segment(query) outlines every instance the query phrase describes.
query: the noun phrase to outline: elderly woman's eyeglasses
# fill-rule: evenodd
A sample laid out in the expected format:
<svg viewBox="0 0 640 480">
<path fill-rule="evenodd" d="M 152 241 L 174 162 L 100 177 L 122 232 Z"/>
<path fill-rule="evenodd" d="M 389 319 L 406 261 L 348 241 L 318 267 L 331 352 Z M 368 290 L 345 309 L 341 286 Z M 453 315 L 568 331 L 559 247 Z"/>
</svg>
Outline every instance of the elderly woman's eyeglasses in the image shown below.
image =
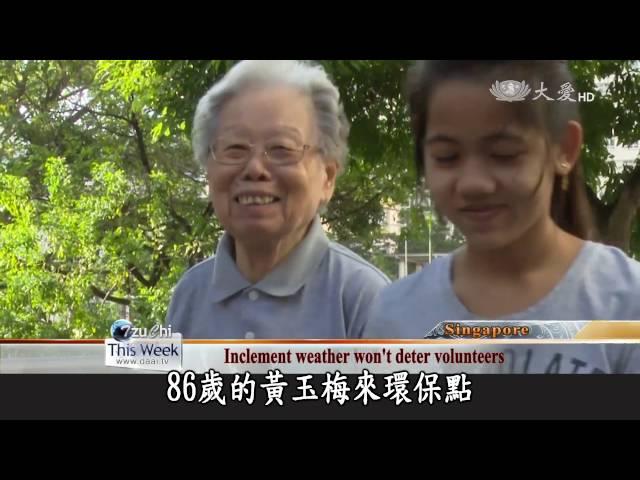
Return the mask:
<svg viewBox="0 0 640 480">
<path fill-rule="evenodd" d="M 210 152 L 214 161 L 219 164 L 232 165 L 244 165 L 253 157 L 256 151 L 255 145 L 245 143 L 220 141 L 210 147 Z M 315 148 L 309 145 L 304 145 L 300 147 L 275 143 L 265 147 L 261 154 L 264 155 L 269 162 L 276 165 L 290 165 L 298 163 L 303 159 L 306 151 Z"/>
</svg>

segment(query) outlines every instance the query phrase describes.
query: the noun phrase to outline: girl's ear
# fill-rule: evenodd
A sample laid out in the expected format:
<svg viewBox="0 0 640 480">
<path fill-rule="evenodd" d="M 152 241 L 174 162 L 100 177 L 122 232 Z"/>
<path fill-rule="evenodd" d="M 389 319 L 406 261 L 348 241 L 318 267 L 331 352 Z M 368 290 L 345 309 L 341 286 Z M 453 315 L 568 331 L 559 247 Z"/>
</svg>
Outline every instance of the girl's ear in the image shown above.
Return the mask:
<svg viewBox="0 0 640 480">
<path fill-rule="evenodd" d="M 569 121 L 562 136 L 559 146 L 558 154 L 555 157 L 554 161 L 556 174 L 562 176 L 568 175 L 575 165 L 579 158 L 583 140 L 583 130 L 581 124 L 575 121 Z"/>
</svg>

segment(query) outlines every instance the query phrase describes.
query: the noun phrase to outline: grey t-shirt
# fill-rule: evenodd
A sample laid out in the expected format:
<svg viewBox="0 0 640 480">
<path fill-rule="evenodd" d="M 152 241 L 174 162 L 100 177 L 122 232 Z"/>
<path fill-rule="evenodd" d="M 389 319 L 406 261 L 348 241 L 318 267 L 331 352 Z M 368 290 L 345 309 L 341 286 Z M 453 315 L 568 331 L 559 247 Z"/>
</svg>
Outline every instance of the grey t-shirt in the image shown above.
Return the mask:
<svg viewBox="0 0 640 480">
<path fill-rule="evenodd" d="M 287 258 L 264 278 L 252 285 L 238 270 L 232 254 L 232 239 L 226 234 L 221 238 L 215 255 L 188 270 L 175 288 L 166 321 L 175 332 L 180 332 L 186 338 L 234 339 L 271 338 L 359 338 L 375 297 L 390 281 L 384 274 L 349 249 L 329 241 L 322 228 L 319 218 L 316 218 L 302 242 L 289 254 Z"/>
<path fill-rule="evenodd" d="M 564 277 L 545 298 L 524 311 L 494 320 L 640 320 L 640 263 L 630 258 L 618 248 L 592 242 L 586 242 Z M 468 311 L 455 294 L 451 280 L 452 254 L 437 259 L 422 270 L 386 287 L 378 297 L 372 315 L 363 332 L 363 338 L 422 338 L 440 322 L 449 321 L 490 320 L 479 318 Z M 511 366 L 505 366 L 505 370 L 515 372 L 545 373 L 550 370 L 571 373 L 580 365 L 580 371 L 614 371 L 613 364 L 619 369 L 624 369 L 634 363 L 640 363 L 638 348 L 626 349 L 619 346 L 611 349 L 616 351 L 616 359 L 594 354 L 595 348 L 585 348 L 591 358 L 564 358 L 557 346 L 549 345 L 532 349 L 517 348 L 510 356 Z M 626 356 L 625 366 L 621 366 L 618 355 Z M 526 361 L 519 357 L 526 352 Z"/>
</svg>

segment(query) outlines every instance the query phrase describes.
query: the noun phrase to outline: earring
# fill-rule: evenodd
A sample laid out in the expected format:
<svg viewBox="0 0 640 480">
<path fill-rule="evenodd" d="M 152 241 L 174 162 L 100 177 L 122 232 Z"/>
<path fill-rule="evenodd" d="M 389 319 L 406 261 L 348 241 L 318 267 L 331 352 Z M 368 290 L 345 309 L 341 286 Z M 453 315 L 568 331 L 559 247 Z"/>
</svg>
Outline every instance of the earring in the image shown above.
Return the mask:
<svg viewBox="0 0 640 480">
<path fill-rule="evenodd" d="M 567 162 L 561 162 L 560 164 L 560 168 L 561 168 L 564 174 L 562 177 L 561 183 L 561 187 L 563 191 L 567 191 L 569 187 L 569 181 L 568 172 L 570 168 L 570 164 Z"/>
</svg>

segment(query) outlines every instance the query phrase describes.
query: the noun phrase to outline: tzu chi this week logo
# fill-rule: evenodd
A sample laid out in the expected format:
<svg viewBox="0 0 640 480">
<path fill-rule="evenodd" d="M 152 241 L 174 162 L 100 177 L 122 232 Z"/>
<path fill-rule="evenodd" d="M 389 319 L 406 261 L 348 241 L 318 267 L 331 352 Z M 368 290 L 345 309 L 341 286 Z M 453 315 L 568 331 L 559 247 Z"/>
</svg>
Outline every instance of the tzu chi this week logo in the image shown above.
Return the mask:
<svg viewBox="0 0 640 480">
<path fill-rule="evenodd" d="M 563 83 L 557 92 L 552 92 L 545 86 L 544 82 L 540 82 L 538 89 L 534 90 L 531 100 L 536 101 L 542 100 L 547 101 L 590 102 L 594 100 L 594 94 L 590 92 L 576 92 L 570 82 Z M 503 81 L 496 81 L 489 90 L 494 97 L 499 101 L 512 102 L 524 101 L 531 92 L 531 87 L 524 81 L 507 80 Z"/>
<path fill-rule="evenodd" d="M 157 324 L 149 328 L 135 327 L 129 320 L 119 319 L 112 324 L 110 330 L 111 338 L 105 339 L 105 365 L 109 366 L 135 369 L 168 371 L 181 369 L 182 359 L 182 339 L 181 334 L 172 332 L 170 325 L 164 326 Z"/>
</svg>

